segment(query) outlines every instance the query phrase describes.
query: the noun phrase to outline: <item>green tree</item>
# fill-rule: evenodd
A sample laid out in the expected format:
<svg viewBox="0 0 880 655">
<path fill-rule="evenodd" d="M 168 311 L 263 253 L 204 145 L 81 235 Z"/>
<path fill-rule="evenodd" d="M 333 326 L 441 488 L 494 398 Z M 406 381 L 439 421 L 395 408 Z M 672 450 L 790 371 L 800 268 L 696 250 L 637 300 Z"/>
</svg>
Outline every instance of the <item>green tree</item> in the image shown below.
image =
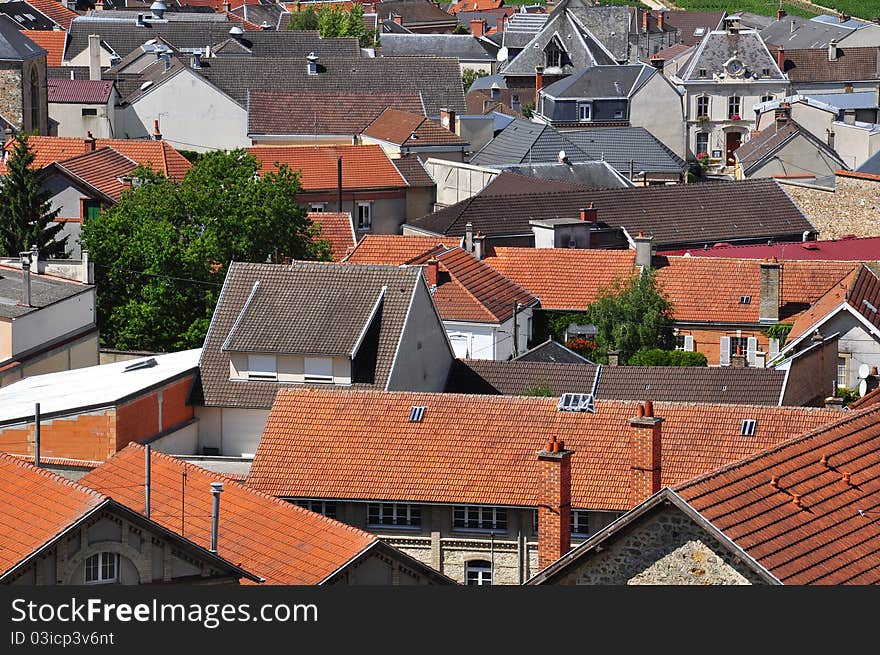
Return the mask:
<svg viewBox="0 0 880 655">
<path fill-rule="evenodd" d="M 489 74 L 483 71 L 478 72 L 471 69 L 465 69 L 462 74 L 462 84 L 466 94 L 474 82 L 479 78 L 487 76 Z"/>
<path fill-rule="evenodd" d="M 677 350 L 665 350 L 658 348 L 651 349 L 643 349 L 636 352 L 629 358 L 628 365 L 637 366 L 707 366 L 707 360 L 704 354 L 697 352 Z"/>
<path fill-rule="evenodd" d="M 41 189 L 41 173 L 32 166 L 36 156 L 30 147 L 26 136 L 20 135 L 16 140 L 7 164 L 7 175 L 0 180 L 0 247 L 6 256 L 16 256 L 36 244 L 41 257 L 64 258 L 68 256 L 67 245 L 69 234 L 59 239 L 59 234 L 63 229 L 63 224 L 54 222 L 60 210 L 51 208 L 51 193 Z"/>
<path fill-rule="evenodd" d="M 298 3 L 296 12 L 292 13 L 288 22 L 287 29 L 293 31 L 317 31 L 319 27 L 318 14 L 311 8 L 302 11 Z"/>
<path fill-rule="evenodd" d="M 673 306 L 657 286 L 656 275 L 652 269 L 636 273 L 625 281 L 618 280 L 612 286 L 601 291 L 598 297 L 586 310 L 587 320 L 598 329 L 596 355 L 597 361 L 607 361 L 607 351 L 615 349 L 620 351 L 622 363 L 628 361 L 631 356 L 640 350 L 656 348 L 669 349 L 673 348 L 672 317 Z"/>
<path fill-rule="evenodd" d="M 201 157 L 179 183 L 149 169 L 140 168 L 133 174 L 139 184 L 123 194 L 119 203 L 83 226 L 83 247 L 89 250 L 96 262 L 99 325 L 104 344 L 114 348 L 165 351 L 202 345 L 230 261 L 279 262 L 288 257 L 298 259 L 329 259 L 329 244 L 315 241 L 317 230 L 295 199 L 300 189 L 299 173 L 281 166 L 278 171 L 258 175 L 259 163 L 241 148 L 230 152 L 210 152 Z"/>
<path fill-rule="evenodd" d="M 470 34 L 470 30 L 464 24 L 458 23 L 451 33 L 458 35 L 463 35 Z"/>
<path fill-rule="evenodd" d="M 349 10 L 338 7 L 324 5 L 317 14 L 317 28 L 322 38 L 340 37 L 345 38 L 357 38 L 361 47 L 370 47 L 374 45 L 378 34 L 375 30 L 367 30 L 364 21 L 364 9 L 362 5 L 355 2 Z"/>
</svg>

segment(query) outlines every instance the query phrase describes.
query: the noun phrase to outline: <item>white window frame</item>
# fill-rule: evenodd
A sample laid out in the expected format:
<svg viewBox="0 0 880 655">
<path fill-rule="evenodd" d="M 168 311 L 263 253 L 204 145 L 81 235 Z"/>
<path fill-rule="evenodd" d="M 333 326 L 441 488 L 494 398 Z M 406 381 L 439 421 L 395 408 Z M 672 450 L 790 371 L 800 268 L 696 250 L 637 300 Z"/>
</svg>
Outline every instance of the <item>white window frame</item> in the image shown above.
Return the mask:
<svg viewBox="0 0 880 655">
<path fill-rule="evenodd" d="M 120 554 L 104 551 L 89 556 L 84 563 L 84 582 L 89 585 L 100 584 L 111 584 L 119 582 Z M 93 566 L 97 575 L 91 578 L 89 571 Z M 107 574 L 106 569 L 112 565 L 112 576 Z"/>
<path fill-rule="evenodd" d="M 848 383 L 850 375 L 851 361 L 851 353 L 838 352 L 837 373 L 837 384 L 838 388 L 848 388 Z M 844 360 L 843 367 L 844 365 L 844 383 L 841 384 L 840 368 L 841 364 L 841 360 Z"/>
<path fill-rule="evenodd" d="M 734 95 L 728 97 L 728 120 L 734 115 L 738 115 L 742 118 L 742 97 Z M 734 112 L 734 106 L 736 110 Z"/>
<path fill-rule="evenodd" d="M 306 356 L 304 359 L 304 379 L 307 382 L 330 383 L 334 382 L 333 369 L 333 357 L 316 357 Z"/>
<path fill-rule="evenodd" d="M 277 357 L 274 355 L 258 354 L 248 354 L 248 379 L 257 380 L 277 380 Z"/>
<path fill-rule="evenodd" d="M 404 503 L 368 503 L 367 510 L 367 526 L 373 528 L 420 529 L 422 518 L 420 505 Z M 373 508 L 376 508 L 376 515 L 378 521 L 372 519 Z M 391 522 L 384 522 L 385 517 L 389 518 Z"/>
<path fill-rule="evenodd" d="M 578 510 L 572 509 L 570 523 L 571 531 L 571 535 L 581 538 L 590 536 L 590 519 L 588 510 Z"/>
<path fill-rule="evenodd" d="M 506 508 L 493 506 L 469 505 L 454 505 L 453 510 L 453 529 L 458 531 L 493 532 L 508 532 L 508 517 Z"/>
<path fill-rule="evenodd" d="M 696 97 L 696 107 L 695 109 L 697 117 L 704 116 L 708 117 L 710 109 L 710 99 L 708 95 L 701 95 Z M 705 104 L 705 111 L 701 112 L 701 104 Z"/>
<path fill-rule="evenodd" d="M 696 135 L 695 148 L 696 154 L 700 154 L 702 152 L 708 155 L 709 151 L 709 133 L 705 132 L 697 132 Z M 701 137 L 705 137 L 705 149 L 701 150 Z"/>
<path fill-rule="evenodd" d="M 578 102 L 578 118 L 579 122 L 587 122 L 591 121 L 592 112 L 592 108 L 591 103 L 587 102 Z M 586 117 L 585 114 L 584 110 L 586 110 Z"/>
<path fill-rule="evenodd" d="M 333 519 L 337 519 L 337 505 L 336 501 L 330 501 L 314 499 L 294 499 L 290 502 L 300 507 Z"/>
<path fill-rule="evenodd" d="M 372 201 L 357 201 L 357 229 L 360 231 L 368 231 L 372 230 L 372 208 L 373 204 Z M 366 210 L 365 217 L 362 213 L 362 208 Z"/>
<path fill-rule="evenodd" d="M 492 579 L 493 574 L 491 561 L 485 560 L 469 560 L 465 566 L 465 584 L 468 586 L 490 586 L 493 584 Z M 472 577 L 474 580 L 472 583 Z"/>
<path fill-rule="evenodd" d="M 313 202 L 309 204 L 309 211 L 312 213 L 326 213 L 327 202 Z"/>
</svg>

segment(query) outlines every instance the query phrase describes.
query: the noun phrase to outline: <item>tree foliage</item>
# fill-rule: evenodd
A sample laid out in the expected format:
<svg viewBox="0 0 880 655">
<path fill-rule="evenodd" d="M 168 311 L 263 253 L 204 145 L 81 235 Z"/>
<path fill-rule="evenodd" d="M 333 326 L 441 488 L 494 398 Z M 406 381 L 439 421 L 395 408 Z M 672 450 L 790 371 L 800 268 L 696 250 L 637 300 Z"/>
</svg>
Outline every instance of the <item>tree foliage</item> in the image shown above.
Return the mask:
<svg viewBox="0 0 880 655">
<path fill-rule="evenodd" d="M 637 366 L 707 366 L 707 359 L 705 355 L 699 352 L 678 350 L 665 350 L 658 348 L 640 350 L 632 355 L 629 359 L 628 365 Z"/>
<path fill-rule="evenodd" d="M 292 13 L 289 20 L 287 29 L 294 31 L 317 31 L 319 27 L 318 14 L 311 8 L 304 10 L 299 10 Z"/>
<path fill-rule="evenodd" d="M 489 75 L 484 71 L 476 71 L 472 69 L 465 69 L 462 74 L 462 82 L 465 93 L 469 91 L 474 82 L 479 78 Z"/>
<path fill-rule="evenodd" d="M 297 6 L 298 11 L 292 13 L 287 29 L 297 31 L 313 31 L 317 30 L 322 38 L 338 37 L 343 38 L 357 38 L 361 47 L 369 47 L 374 46 L 378 35 L 376 30 L 367 30 L 364 21 L 364 6 L 355 2 L 350 9 L 345 9 L 340 6 L 333 6 L 325 5 L 317 12 L 310 8 L 301 11 L 301 6 Z"/>
<path fill-rule="evenodd" d="M 7 175 L 0 180 L 0 247 L 5 256 L 16 256 L 36 244 L 41 257 L 63 258 L 68 256 L 67 248 L 68 234 L 61 238 L 59 233 L 63 230 L 63 223 L 54 223 L 60 209 L 51 209 L 51 193 L 41 189 L 41 172 L 32 167 L 35 157 L 26 136 L 20 135 L 16 140 L 7 165 Z"/>
<path fill-rule="evenodd" d="M 278 171 L 258 175 L 259 163 L 243 150 L 204 153 L 179 183 L 149 169 L 140 167 L 133 175 L 140 183 L 124 193 L 119 203 L 83 226 L 83 248 L 89 250 L 96 263 L 99 326 L 104 344 L 113 348 L 162 351 L 201 346 L 230 262 L 280 262 L 286 257 L 298 259 L 329 259 L 329 243 L 313 241 L 318 231 L 295 200 L 300 188 L 299 174 L 281 166 Z"/>
</svg>

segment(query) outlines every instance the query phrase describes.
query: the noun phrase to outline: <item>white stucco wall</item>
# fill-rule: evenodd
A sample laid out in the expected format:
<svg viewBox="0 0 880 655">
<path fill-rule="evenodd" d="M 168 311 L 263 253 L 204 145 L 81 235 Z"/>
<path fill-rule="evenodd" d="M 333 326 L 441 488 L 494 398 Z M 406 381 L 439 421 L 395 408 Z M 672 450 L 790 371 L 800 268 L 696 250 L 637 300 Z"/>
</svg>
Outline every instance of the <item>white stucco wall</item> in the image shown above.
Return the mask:
<svg viewBox="0 0 880 655">
<path fill-rule="evenodd" d="M 634 94 L 630 101 L 630 124 L 635 127 L 644 127 L 680 157 L 686 158 L 687 147 L 686 142 L 686 128 L 684 122 L 684 99 L 678 93 L 671 82 L 659 73 L 652 76 L 646 84 Z"/>
<path fill-rule="evenodd" d="M 195 414 L 198 419 L 199 433 L 198 438 L 199 450 L 204 447 L 220 448 L 220 455 L 236 457 L 245 453 L 254 454 L 258 446 L 268 418 L 269 409 L 251 409 L 204 407 L 195 407 Z"/>
<path fill-rule="evenodd" d="M 490 360 L 508 360 L 514 356 L 513 339 L 514 326 L 512 317 L 500 324 L 496 324 L 456 321 L 444 321 L 444 326 L 451 342 L 457 358 L 485 359 Z M 527 308 L 519 311 L 517 315 L 517 353 L 521 354 L 527 350 L 532 326 L 532 308 Z"/>
<path fill-rule="evenodd" d="M 12 356 L 43 344 L 60 336 L 95 323 L 95 292 L 93 288 L 85 292 L 17 318 L 12 321 Z"/>
<path fill-rule="evenodd" d="M 115 108 L 118 98 L 114 90 L 107 104 L 103 105 L 93 104 L 58 103 L 49 103 L 48 108 L 50 118 L 58 123 L 56 135 L 66 137 L 85 137 L 89 130 L 95 138 L 114 138 Z M 97 116 L 82 116 L 82 109 L 97 109 Z"/>
</svg>

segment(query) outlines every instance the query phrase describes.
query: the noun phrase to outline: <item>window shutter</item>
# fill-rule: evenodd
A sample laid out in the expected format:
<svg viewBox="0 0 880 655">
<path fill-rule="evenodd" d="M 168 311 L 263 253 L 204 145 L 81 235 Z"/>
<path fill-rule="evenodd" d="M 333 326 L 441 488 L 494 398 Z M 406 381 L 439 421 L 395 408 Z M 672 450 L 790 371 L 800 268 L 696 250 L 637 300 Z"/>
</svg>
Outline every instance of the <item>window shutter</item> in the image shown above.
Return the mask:
<svg viewBox="0 0 880 655">
<path fill-rule="evenodd" d="M 694 339 L 692 335 L 684 335 L 684 351 L 694 351 Z"/>
<path fill-rule="evenodd" d="M 749 337 L 747 340 L 747 361 L 748 365 L 753 366 L 755 365 L 756 356 L 757 348 L 757 338 L 753 337 Z"/>
<path fill-rule="evenodd" d="M 769 353 L 771 359 L 775 357 L 779 352 L 779 339 L 775 338 L 771 338 L 769 341 Z"/>
<path fill-rule="evenodd" d="M 730 338 L 725 336 L 720 338 L 720 357 L 719 361 L 720 365 L 725 366 L 730 365 Z"/>
</svg>

